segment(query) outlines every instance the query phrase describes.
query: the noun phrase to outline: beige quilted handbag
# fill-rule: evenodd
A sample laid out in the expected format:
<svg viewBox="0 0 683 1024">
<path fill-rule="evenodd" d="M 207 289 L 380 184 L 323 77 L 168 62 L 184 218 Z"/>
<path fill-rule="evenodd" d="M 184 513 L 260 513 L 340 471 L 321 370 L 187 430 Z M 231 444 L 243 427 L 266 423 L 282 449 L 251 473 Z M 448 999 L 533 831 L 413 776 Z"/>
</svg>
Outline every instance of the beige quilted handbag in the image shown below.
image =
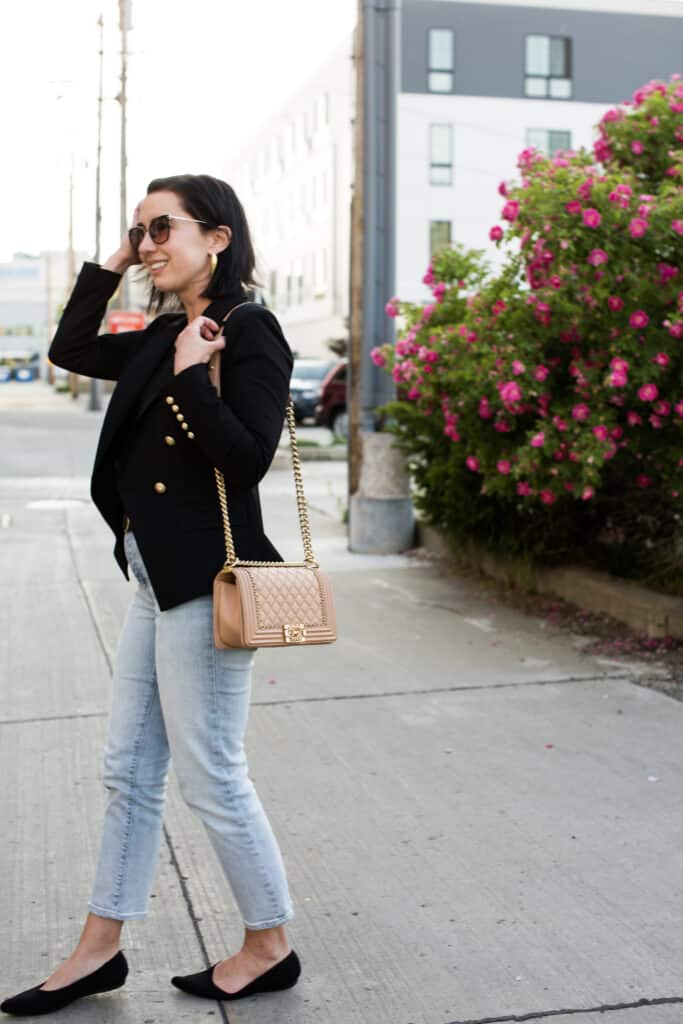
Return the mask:
<svg viewBox="0 0 683 1024">
<path fill-rule="evenodd" d="M 214 579 L 213 592 L 214 645 L 219 649 L 271 647 L 329 643 L 337 640 L 337 625 L 330 578 L 319 567 L 313 553 L 296 438 L 293 403 L 290 395 L 286 412 L 289 431 L 299 519 L 304 550 L 304 562 L 265 562 L 240 560 L 235 552 L 229 516 L 225 482 L 222 472 L 214 469 L 224 528 L 226 555 L 225 563 Z M 220 351 L 209 363 L 210 378 L 220 396 Z"/>
</svg>

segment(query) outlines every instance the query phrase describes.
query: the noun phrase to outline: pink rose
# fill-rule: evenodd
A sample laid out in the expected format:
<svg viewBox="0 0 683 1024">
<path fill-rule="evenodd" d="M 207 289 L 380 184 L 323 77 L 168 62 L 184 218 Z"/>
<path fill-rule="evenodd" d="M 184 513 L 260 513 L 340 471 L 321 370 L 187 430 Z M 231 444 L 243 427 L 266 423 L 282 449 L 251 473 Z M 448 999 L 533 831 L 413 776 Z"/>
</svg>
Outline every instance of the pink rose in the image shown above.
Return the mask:
<svg viewBox="0 0 683 1024">
<path fill-rule="evenodd" d="M 683 401 L 678 401 L 675 406 L 675 411 L 677 415 L 683 417 Z"/>
<path fill-rule="evenodd" d="M 540 497 L 542 502 L 549 505 L 555 502 L 556 499 L 553 490 L 547 489 L 540 492 Z"/>
<path fill-rule="evenodd" d="M 593 428 L 593 434 L 600 440 L 607 440 L 609 435 L 607 427 L 603 425 L 598 425 Z"/>
<path fill-rule="evenodd" d="M 671 411 L 671 405 L 668 401 L 664 400 L 660 400 L 654 403 L 654 409 L 657 414 L 663 416 L 668 416 Z"/>
<path fill-rule="evenodd" d="M 378 347 L 376 347 L 371 350 L 370 356 L 374 364 L 380 367 L 384 367 L 386 364 L 386 357 Z"/>
<path fill-rule="evenodd" d="M 469 455 L 471 456 L 467 456 L 465 461 L 467 466 L 471 471 L 476 472 L 479 470 L 480 464 L 478 459 L 474 456 Z"/>
<path fill-rule="evenodd" d="M 607 262 L 608 260 L 608 255 L 606 251 L 599 248 L 597 248 L 592 250 L 587 258 L 587 262 L 593 266 L 597 267 Z"/>
<path fill-rule="evenodd" d="M 614 357 L 610 362 L 610 368 L 615 371 L 624 373 L 628 372 L 629 367 L 629 363 L 624 359 L 620 357 Z"/>
<path fill-rule="evenodd" d="M 632 219 L 629 225 L 629 232 L 634 239 L 642 237 L 647 232 L 649 225 L 645 219 L 638 217 Z"/>
<path fill-rule="evenodd" d="M 643 401 L 654 401 L 658 396 L 658 390 L 656 385 L 650 383 L 644 385 L 639 388 L 637 393 L 640 400 Z"/>
<path fill-rule="evenodd" d="M 590 500 L 594 495 L 594 488 L 589 486 L 584 488 L 582 495 L 582 500 Z"/>
<path fill-rule="evenodd" d="M 515 375 L 519 375 L 525 372 L 525 365 L 518 360 L 513 360 L 512 365 L 512 371 Z"/>
<path fill-rule="evenodd" d="M 683 220 L 679 219 L 675 219 L 677 220 L 672 221 L 671 227 L 678 235 L 683 235 Z"/>
<path fill-rule="evenodd" d="M 582 219 L 585 226 L 593 228 L 597 228 L 601 222 L 601 215 L 597 209 L 592 208 L 583 209 Z"/>
<path fill-rule="evenodd" d="M 516 200 L 508 200 L 504 206 L 501 214 L 503 218 L 512 222 L 517 219 L 519 212 L 519 202 Z"/>
<path fill-rule="evenodd" d="M 579 403 L 572 408 L 572 417 L 578 421 L 584 421 L 590 415 L 590 410 L 587 404 L 583 403 Z"/>
<path fill-rule="evenodd" d="M 499 472 L 504 475 L 509 474 L 511 469 L 511 463 L 507 460 L 499 460 L 497 463 L 497 468 Z"/>
<path fill-rule="evenodd" d="M 626 373 L 619 371 L 615 371 L 610 374 L 609 381 L 611 386 L 617 388 L 622 388 L 627 386 L 628 380 Z"/>
<path fill-rule="evenodd" d="M 631 144 L 631 150 L 635 155 L 639 155 L 643 153 L 644 147 L 643 143 L 639 140 L 633 140 Z"/>
<path fill-rule="evenodd" d="M 545 441 L 545 435 L 544 431 L 540 431 L 531 438 L 530 443 L 532 447 L 542 447 Z"/>
<path fill-rule="evenodd" d="M 659 352 L 653 357 L 652 361 L 658 365 L 663 367 L 667 367 L 670 363 L 670 359 L 668 355 L 663 352 Z"/>
<path fill-rule="evenodd" d="M 533 493 L 532 489 L 527 481 L 520 481 L 517 485 L 517 493 L 521 496 L 527 496 Z"/>
<path fill-rule="evenodd" d="M 536 381 L 543 382 L 548 377 L 549 373 L 548 368 L 543 365 L 540 365 L 535 368 L 533 376 Z"/>
<path fill-rule="evenodd" d="M 636 477 L 636 482 L 641 488 L 645 488 L 649 487 L 651 483 L 651 479 L 645 474 L 641 474 Z"/>
<path fill-rule="evenodd" d="M 522 394 L 520 387 L 516 382 L 512 381 L 503 384 L 500 388 L 500 394 L 502 401 L 507 403 L 514 402 L 521 400 Z"/>
<path fill-rule="evenodd" d="M 611 311 L 620 311 L 623 307 L 623 301 L 620 297 L 616 296 L 609 296 L 607 301 L 608 307 Z"/>
<path fill-rule="evenodd" d="M 679 339 L 683 337 L 683 322 L 678 321 L 673 323 L 668 323 L 668 330 L 671 336 Z"/>
<path fill-rule="evenodd" d="M 500 241 L 503 237 L 503 230 L 501 226 L 497 225 L 490 228 L 489 234 L 489 238 L 493 241 Z"/>
<path fill-rule="evenodd" d="M 629 425 L 633 426 L 642 425 L 642 418 L 637 412 L 633 411 L 629 411 L 627 414 L 627 421 Z"/>
<path fill-rule="evenodd" d="M 393 298 L 388 301 L 384 307 L 386 315 L 392 318 L 396 317 L 399 313 L 399 308 L 397 304 L 399 300 L 397 298 Z"/>
<path fill-rule="evenodd" d="M 582 207 L 580 201 L 576 200 L 571 200 L 565 204 L 565 209 L 568 213 L 573 214 L 577 214 L 581 212 Z"/>
<path fill-rule="evenodd" d="M 637 310 L 630 315 L 629 322 L 631 327 L 636 328 L 645 328 L 649 322 L 649 316 L 645 311 Z"/>
<path fill-rule="evenodd" d="M 492 417 L 493 413 L 489 405 L 487 397 L 481 397 L 479 405 L 479 414 L 482 419 L 487 419 Z"/>
</svg>

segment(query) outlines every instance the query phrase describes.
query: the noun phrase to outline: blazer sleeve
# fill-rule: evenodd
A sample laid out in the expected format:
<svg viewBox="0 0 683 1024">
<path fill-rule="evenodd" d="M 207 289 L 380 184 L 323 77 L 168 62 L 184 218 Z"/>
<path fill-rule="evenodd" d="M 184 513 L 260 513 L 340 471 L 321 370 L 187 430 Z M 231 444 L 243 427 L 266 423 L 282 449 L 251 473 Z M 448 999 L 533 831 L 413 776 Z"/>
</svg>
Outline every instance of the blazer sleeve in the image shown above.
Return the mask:
<svg viewBox="0 0 683 1024">
<path fill-rule="evenodd" d="M 277 450 L 285 420 L 293 362 L 293 355 L 276 318 L 268 309 L 262 307 L 234 315 L 226 330 L 226 346 L 221 355 L 221 397 L 209 381 L 207 365 L 203 363 L 188 367 L 173 377 L 171 396 L 179 407 L 195 443 L 212 464 L 224 473 L 226 483 L 245 488 L 256 486 L 265 475 Z"/>
<path fill-rule="evenodd" d="M 48 353 L 49 359 L 55 364 L 67 370 L 86 376 L 101 379 L 118 380 L 128 358 L 141 342 L 142 331 L 135 331 L 99 335 L 98 331 L 109 301 L 120 283 L 121 275 L 103 268 L 93 262 L 85 262 L 62 314 Z"/>
</svg>

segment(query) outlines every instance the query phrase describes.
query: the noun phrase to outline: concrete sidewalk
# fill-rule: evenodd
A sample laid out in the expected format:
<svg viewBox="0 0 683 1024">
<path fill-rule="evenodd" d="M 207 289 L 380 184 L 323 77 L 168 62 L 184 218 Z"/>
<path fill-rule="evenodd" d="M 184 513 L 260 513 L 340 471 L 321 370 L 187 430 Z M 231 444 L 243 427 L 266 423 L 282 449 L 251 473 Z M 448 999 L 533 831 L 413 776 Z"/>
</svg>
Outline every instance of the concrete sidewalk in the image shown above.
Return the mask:
<svg viewBox="0 0 683 1024">
<path fill-rule="evenodd" d="M 239 917 L 208 840 L 171 785 L 162 852 L 150 918 L 125 926 L 124 947 L 132 969 L 126 988 L 64 1009 L 59 1020 L 157 1024 L 210 1018 L 246 1024 L 461 1024 L 550 1018 L 560 1024 L 674 1024 L 683 1010 L 680 910 L 682 890 L 683 705 L 637 683 L 637 665 L 586 656 L 567 634 L 491 602 L 478 584 L 442 575 L 436 563 L 414 556 L 368 556 L 349 553 L 340 514 L 346 499 L 345 464 L 330 462 L 303 466 L 315 554 L 333 576 L 340 636 L 336 645 L 257 653 L 247 745 L 252 775 L 282 846 L 297 913 L 288 930 L 303 963 L 302 981 L 289 992 L 218 1005 L 186 997 L 168 984 L 171 974 L 198 970 L 237 949 L 242 933 Z M 109 706 L 111 666 L 123 617 L 133 592 L 112 560 L 110 533 L 90 504 L 83 459 L 96 443 L 98 417 L 78 407 L 55 413 L 36 404 L 29 423 L 8 416 L 0 400 L 0 756 L 2 821 L 0 912 L 3 996 L 40 982 L 70 950 L 79 933 L 94 869 L 105 797 L 101 781 L 101 755 Z M 261 486 L 266 531 L 283 554 L 297 559 L 301 552 L 291 471 L 273 469 Z M 77 454 L 65 463 L 65 438 Z M 22 451 L 28 435 L 35 451 Z"/>
</svg>

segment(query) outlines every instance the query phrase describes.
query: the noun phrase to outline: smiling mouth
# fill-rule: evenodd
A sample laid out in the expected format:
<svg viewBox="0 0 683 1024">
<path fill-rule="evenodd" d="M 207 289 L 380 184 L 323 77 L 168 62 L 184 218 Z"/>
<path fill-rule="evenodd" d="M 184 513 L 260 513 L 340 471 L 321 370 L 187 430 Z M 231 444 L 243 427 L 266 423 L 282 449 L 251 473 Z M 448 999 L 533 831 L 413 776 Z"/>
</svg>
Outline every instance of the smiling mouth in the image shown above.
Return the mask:
<svg viewBox="0 0 683 1024">
<path fill-rule="evenodd" d="M 159 273 L 166 266 L 168 261 L 150 261 L 147 266 L 148 271 L 153 275 Z"/>
</svg>

